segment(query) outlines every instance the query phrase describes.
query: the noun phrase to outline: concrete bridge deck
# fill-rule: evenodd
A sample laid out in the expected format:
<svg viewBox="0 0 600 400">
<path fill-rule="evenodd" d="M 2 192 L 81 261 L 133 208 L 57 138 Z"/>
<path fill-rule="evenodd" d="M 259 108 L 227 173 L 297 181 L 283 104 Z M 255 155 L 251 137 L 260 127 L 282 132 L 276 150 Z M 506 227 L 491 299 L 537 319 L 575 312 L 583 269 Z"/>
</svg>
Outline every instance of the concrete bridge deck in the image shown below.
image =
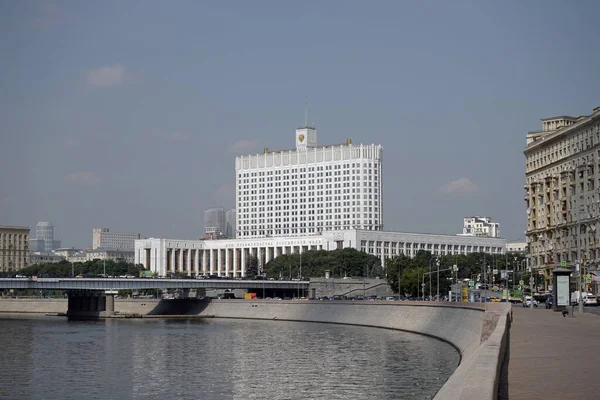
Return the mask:
<svg viewBox="0 0 600 400">
<path fill-rule="evenodd" d="M 0 289 L 41 289 L 54 290 L 114 290 L 127 289 L 131 290 L 148 289 L 199 289 L 203 288 L 218 289 L 243 289 L 254 288 L 277 289 L 289 289 L 308 290 L 309 281 L 247 280 L 217 279 L 175 279 L 153 278 L 0 278 Z"/>
<path fill-rule="evenodd" d="M 561 313 L 539 308 L 530 309 L 514 305 L 512 324 L 509 335 L 509 346 L 500 380 L 499 399 L 505 400 L 536 399 L 552 400 L 577 399 L 594 399 L 600 397 L 600 381 L 597 377 L 600 366 L 600 316 L 589 313 L 575 313 L 575 318 L 563 317 Z"/>
</svg>

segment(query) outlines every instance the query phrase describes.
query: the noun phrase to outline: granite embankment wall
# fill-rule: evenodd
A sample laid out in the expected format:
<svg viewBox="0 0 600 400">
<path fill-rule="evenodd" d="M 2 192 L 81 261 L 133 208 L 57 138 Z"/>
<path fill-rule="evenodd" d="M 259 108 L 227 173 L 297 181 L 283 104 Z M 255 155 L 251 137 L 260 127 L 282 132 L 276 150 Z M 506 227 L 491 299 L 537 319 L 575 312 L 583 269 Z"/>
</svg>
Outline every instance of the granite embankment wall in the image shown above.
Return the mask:
<svg viewBox="0 0 600 400">
<path fill-rule="evenodd" d="M 157 315 L 189 315 L 222 318 L 261 319 L 348 324 L 400 330 L 433 336 L 452 344 L 461 354 L 461 363 L 435 396 L 436 400 L 455 399 L 477 399 L 492 400 L 497 398 L 499 376 L 506 348 L 507 335 L 510 324 L 510 303 L 449 303 L 415 302 L 310 301 L 228 300 L 196 301 L 186 300 L 115 300 L 115 310 L 118 314 Z M 66 312 L 66 301 L 38 300 L 0 300 L 0 312 L 26 313 L 31 312 L 45 313 Z"/>
</svg>

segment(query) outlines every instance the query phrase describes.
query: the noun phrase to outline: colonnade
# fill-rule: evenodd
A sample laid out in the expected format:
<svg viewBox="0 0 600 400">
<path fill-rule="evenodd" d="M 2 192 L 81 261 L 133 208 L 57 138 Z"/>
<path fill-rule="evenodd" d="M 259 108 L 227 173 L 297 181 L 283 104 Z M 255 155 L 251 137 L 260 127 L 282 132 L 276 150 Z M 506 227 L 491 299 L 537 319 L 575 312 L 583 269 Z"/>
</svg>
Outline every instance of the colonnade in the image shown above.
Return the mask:
<svg viewBox="0 0 600 400">
<path fill-rule="evenodd" d="M 263 268 L 269 261 L 281 255 L 301 253 L 311 250 L 322 250 L 323 245 L 296 245 L 294 246 L 278 246 L 256 247 L 204 249 L 194 249 L 177 247 L 173 248 L 167 247 L 163 261 L 158 263 L 159 275 L 163 276 L 172 273 L 190 276 L 207 276 L 216 275 L 220 277 L 240 278 L 246 276 L 246 268 L 248 261 L 251 257 L 257 257 L 259 269 Z M 153 255 L 151 249 L 146 249 L 144 263 L 145 268 L 150 269 L 153 264 L 151 259 Z"/>
</svg>

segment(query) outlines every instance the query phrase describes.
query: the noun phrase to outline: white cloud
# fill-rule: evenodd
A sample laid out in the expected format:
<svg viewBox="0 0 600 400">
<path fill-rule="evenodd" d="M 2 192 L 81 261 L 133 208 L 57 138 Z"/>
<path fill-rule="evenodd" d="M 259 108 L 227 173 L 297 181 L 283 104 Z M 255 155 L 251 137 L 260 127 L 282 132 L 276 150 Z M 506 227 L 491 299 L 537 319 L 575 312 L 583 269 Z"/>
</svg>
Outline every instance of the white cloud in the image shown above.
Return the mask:
<svg viewBox="0 0 600 400">
<path fill-rule="evenodd" d="M 67 175 L 65 179 L 67 183 L 78 185 L 91 186 L 97 185 L 100 181 L 99 177 L 92 172 L 74 172 Z"/>
<path fill-rule="evenodd" d="M 440 187 L 439 190 L 440 192 L 449 194 L 460 193 L 475 193 L 479 191 L 478 185 L 471 181 L 469 178 L 464 177 L 450 182 Z"/>
<path fill-rule="evenodd" d="M 240 154 L 244 154 L 251 153 L 257 149 L 259 145 L 259 141 L 256 139 L 243 139 L 234 142 L 230 144 L 227 150 L 231 153 Z"/>
<path fill-rule="evenodd" d="M 119 64 L 112 66 L 107 66 L 87 71 L 86 74 L 86 80 L 89 86 L 96 87 L 110 87 L 124 84 L 129 75 L 126 71 L 125 66 Z"/>
</svg>

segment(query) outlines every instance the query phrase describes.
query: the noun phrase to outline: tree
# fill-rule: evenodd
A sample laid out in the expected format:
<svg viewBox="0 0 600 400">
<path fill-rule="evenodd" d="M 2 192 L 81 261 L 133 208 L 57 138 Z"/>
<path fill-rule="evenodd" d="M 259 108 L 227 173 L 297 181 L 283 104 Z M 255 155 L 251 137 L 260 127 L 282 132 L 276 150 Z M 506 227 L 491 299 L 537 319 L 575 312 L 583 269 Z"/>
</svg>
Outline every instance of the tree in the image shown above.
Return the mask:
<svg viewBox="0 0 600 400">
<path fill-rule="evenodd" d="M 257 257 L 253 255 L 250 255 L 246 262 L 246 277 L 249 279 L 253 279 L 257 276 L 259 272 L 258 268 L 259 266 L 259 262 Z"/>
</svg>

